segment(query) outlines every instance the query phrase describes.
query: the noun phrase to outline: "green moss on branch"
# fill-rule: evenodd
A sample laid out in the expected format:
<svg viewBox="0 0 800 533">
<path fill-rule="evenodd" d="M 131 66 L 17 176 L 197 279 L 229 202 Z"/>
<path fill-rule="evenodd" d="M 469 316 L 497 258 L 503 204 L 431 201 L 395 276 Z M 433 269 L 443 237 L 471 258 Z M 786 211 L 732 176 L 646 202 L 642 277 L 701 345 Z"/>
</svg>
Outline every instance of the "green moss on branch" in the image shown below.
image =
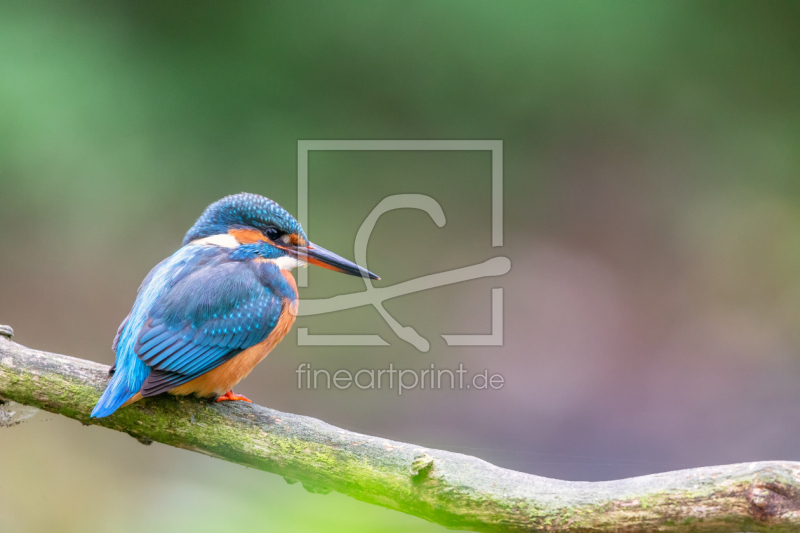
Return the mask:
<svg viewBox="0 0 800 533">
<path fill-rule="evenodd" d="M 694 469 L 608 482 L 571 482 L 549 479 L 496 467 L 477 458 L 350 432 L 313 419 L 240 402 L 212 403 L 198 399 L 166 397 L 144 400 L 99 421 L 88 416 L 106 384 L 108 367 L 85 360 L 33 350 L 14 343 L 0 333 L 0 396 L 69 417 L 86 424 L 99 425 L 127 433 L 144 443 L 159 442 L 284 476 L 287 480 L 300 481 L 311 492 L 337 491 L 358 499 L 425 518 L 449 527 L 479 531 L 610 531 L 619 532 L 666 531 L 800 531 L 800 462 L 764 462 Z"/>
</svg>

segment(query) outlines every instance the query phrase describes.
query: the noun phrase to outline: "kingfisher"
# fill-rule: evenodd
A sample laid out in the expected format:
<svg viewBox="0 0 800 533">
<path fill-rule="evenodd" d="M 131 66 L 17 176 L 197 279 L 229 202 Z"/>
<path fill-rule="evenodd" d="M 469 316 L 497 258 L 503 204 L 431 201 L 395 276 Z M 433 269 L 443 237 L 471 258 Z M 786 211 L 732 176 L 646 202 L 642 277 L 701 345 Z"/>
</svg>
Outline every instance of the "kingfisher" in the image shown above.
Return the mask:
<svg viewBox="0 0 800 533">
<path fill-rule="evenodd" d="M 354 263 L 310 242 L 298 221 L 276 202 L 256 194 L 242 193 L 226 197 L 210 205 L 186 234 L 180 249 L 153 268 L 141 284 L 131 311 L 121 324 L 111 346 L 116 355 L 109 383 L 92 411 L 92 418 L 102 418 L 141 399 L 165 393 L 183 396 L 192 394 L 218 401 L 251 401 L 231 390 L 288 334 L 297 314 L 298 292 L 291 270 L 309 263 L 347 274 L 375 279 L 379 277 Z"/>
</svg>

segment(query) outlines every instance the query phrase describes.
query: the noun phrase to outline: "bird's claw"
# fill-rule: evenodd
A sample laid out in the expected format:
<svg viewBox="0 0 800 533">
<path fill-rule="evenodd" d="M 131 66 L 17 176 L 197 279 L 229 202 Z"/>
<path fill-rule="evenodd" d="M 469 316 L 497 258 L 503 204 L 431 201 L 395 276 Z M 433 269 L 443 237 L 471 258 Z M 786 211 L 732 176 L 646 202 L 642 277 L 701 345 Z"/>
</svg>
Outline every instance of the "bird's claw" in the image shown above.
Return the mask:
<svg viewBox="0 0 800 533">
<path fill-rule="evenodd" d="M 220 396 L 216 398 L 216 402 L 227 401 L 244 401 L 252 404 L 252 401 L 246 397 L 235 393 L 231 390 Z"/>
</svg>

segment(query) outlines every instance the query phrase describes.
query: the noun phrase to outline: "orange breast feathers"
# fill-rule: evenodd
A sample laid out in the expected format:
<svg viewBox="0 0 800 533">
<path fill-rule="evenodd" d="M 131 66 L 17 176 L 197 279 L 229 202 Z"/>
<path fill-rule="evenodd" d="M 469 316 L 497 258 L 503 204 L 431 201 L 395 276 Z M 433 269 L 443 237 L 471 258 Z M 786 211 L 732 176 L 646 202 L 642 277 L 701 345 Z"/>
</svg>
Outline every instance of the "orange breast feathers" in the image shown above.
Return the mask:
<svg viewBox="0 0 800 533">
<path fill-rule="evenodd" d="M 201 376 L 168 392 L 177 395 L 184 395 L 195 394 L 202 397 L 211 397 L 223 395 L 230 390 L 252 371 L 255 366 L 268 355 L 290 330 L 295 320 L 297 312 L 297 299 L 292 300 L 287 298 L 283 302 L 283 308 L 278 322 L 273 330 L 264 341 L 243 351 L 230 360 Z M 291 272 L 283 270 L 281 272 L 297 294 L 296 284 Z"/>
</svg>

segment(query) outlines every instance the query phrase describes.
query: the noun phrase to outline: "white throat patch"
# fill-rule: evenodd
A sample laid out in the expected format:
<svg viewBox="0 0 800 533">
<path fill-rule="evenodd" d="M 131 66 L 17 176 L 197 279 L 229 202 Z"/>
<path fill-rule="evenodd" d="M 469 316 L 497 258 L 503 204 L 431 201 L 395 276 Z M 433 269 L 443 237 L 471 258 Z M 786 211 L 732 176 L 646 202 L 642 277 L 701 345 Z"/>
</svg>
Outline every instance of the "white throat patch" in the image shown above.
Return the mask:
<svg viewBox="0 0 800 533">
<path fill-rule="evenodd" d="M 191 241 L 190 244 L 207 245 L 214 245 L 227 248 L 234 248 L 238 247 L 240 243 L 236 239 L 235 237 L 229 234 L 219 234 Z"/>
<path fill-rule="evenodd" d="M 286 256 L 270 260 L 270 261 L 276 264 L 280 269 L 285 270 L 291 270 L 297 267 L 302 267 L 307 266 L 307 263 L 299 260 L 293 257 Z"/>
</svg>

